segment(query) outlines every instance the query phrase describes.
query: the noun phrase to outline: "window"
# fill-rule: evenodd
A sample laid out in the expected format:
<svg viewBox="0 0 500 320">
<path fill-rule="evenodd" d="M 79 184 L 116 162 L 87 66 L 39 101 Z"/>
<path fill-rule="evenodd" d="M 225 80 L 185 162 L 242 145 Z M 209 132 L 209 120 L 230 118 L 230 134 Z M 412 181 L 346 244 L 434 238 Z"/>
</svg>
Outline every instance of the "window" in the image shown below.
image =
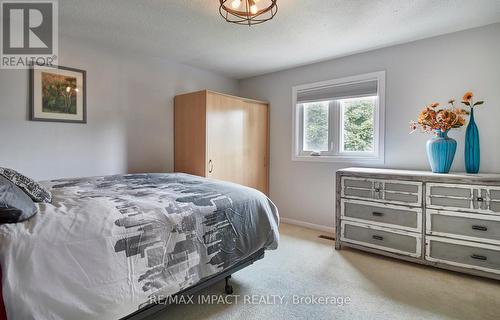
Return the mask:
<svg viewBox="0 0 500 320">
<path fill-rule="evenodd" d="M 340 152 L 344 153 L 351 152 L 367 152 L 372 153 L 374 150 L 374 136 L 375 112 L 377 100 L 376 96 L 371 97 L 346 99 L 339 100 L 340 106 L 340 117 L 341 135 Z"/>
<path fill-rule="evenodd" d="M 303 145 L 305 150 L 323 151 L 329 151 L 329 101 L 319 102 L 303 104 L 303 125 L 304 129 L 303 140 Z"/>
<path fill-rule="evenodd" d="M 299 86 L 293 88 L 294 109 L 293 152 L 292 159 L 299 161 L 330 161 L 383 163 L 384 149 L 384 100 L 385 72 L 378 72 L 369 74 Z"/>
</svg>

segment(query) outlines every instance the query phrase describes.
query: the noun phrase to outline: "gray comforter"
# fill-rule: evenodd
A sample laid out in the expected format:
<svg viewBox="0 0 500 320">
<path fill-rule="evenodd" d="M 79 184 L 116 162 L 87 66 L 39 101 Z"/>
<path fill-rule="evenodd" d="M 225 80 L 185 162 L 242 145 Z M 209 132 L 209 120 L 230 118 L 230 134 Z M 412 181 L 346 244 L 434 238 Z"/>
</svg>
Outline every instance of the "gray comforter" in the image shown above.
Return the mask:
<svg viewBox="0 0 500 320">
<path fill-rule="evenodd" d="M 228 268 L 262 248 L 276 249 L 278 241 L 278 215 L 276 207 L 265 195 L 253 189 L 233 184 L 182 174 L 132 174 L 45 182 L 53 194 L 52 204 L 38 204 L 40 213 L 26 222 L 0 226 L 0 261 L 3 272 L 3 290 L 8 316 L 13 319 L 118 319 L 147 304 L 156 296 L 167 296 L 194 285 L 204 278 L 212 276 Z"/>
</svg>

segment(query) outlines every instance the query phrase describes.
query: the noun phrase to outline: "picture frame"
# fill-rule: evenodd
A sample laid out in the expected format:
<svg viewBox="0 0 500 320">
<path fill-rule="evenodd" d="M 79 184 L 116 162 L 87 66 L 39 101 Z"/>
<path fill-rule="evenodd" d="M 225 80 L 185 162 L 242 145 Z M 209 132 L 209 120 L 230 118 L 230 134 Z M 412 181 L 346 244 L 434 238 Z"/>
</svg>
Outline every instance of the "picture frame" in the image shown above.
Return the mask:
<svg viewBox="0 0 500 320">
<path fill-rule="evenodd" d="M 30 121 L 37 121 L 58 122 L 75 123 L 87 123 L 86 94 L 86 71 L 78 69 L 60 66 L 51 66 L 50 68 L 45 66 L 39 67 L 34 66 L 30 68 Z"/>
</svg>

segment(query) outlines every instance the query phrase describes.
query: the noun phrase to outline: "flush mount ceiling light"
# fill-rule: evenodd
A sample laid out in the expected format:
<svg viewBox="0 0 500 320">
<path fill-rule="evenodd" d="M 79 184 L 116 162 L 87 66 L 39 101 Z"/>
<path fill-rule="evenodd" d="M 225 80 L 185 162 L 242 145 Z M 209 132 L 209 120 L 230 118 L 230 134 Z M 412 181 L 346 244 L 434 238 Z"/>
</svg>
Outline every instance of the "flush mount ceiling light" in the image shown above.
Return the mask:
<svg viewBox="0 0 500 320">
<path fill-rule="evenodd" d="M 262 23 L 272 19 L 276 14 L 278 9 L 277 4 L 277 0 L 220 0 L 220 6 L 219 11 L 222 17 L 228 22 L 244 25 L 253 25 Z"/>
</svg>

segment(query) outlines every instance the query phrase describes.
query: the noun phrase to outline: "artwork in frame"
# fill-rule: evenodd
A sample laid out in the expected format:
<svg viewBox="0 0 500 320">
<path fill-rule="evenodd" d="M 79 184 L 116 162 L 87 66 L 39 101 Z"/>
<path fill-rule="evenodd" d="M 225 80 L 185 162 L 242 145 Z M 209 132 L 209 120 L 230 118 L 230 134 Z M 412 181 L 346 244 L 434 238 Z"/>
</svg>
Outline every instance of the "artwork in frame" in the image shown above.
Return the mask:
<svg viewBox="0 0 500 320">
<path fill-rule="evenodd" d="M 30 120 L 35 121 L 68 122 L 79 123 L 86 123 L 86 71 L 77 69 L 59 66 L 55 66 L 50 68 L 44 67 L 40 68 L 34 67 L 30 69 Z"/>
</svg>

